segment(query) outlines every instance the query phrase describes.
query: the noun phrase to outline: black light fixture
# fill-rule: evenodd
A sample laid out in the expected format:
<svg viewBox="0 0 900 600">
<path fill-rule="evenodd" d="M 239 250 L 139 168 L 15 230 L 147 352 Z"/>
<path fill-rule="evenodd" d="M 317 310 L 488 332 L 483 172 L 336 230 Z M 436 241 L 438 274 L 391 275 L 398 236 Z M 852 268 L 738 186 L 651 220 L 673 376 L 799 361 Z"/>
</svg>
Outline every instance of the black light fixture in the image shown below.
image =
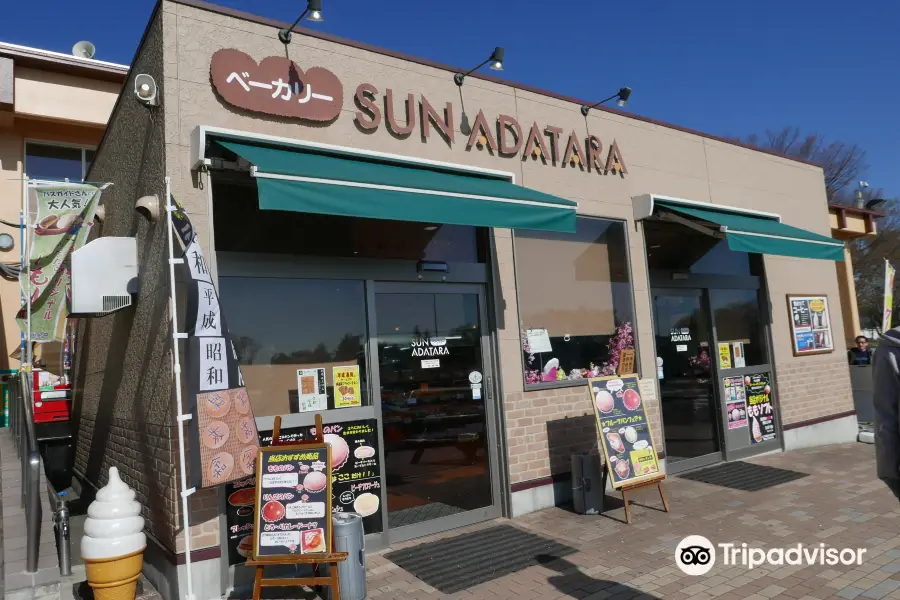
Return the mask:
<svg viewBox="0 0 900 600">
<path fill-rule="evenodd" d="M 455 73 L 454 80 L 458 86 L 462 86 L 465 77 L 477 70 L 486 64 L 490 63 L 489 68 L 496 71 L 503 71 L 504 49 L 501 47 L 496 47 L 489 58 L 465 73 Z"/>
<path fill-rule="evenodd" d="M 615 94 L 601 101 L 589 106 L 587 105 L 582 105 L 581 110 L 582 114 L 586 117 L 591 109 L 595 108 L 613 99 L 617 99 L 616 102 L 617 106 L 622 107 L 626 106 L 632 91 L 630 87 L 623 87 Z"/>
<path fill-rule="evenodd" d="M 280 30 L 278 34 L 278 38 L 285 46 L 291 42 L 292 35 L 292 31 L 303 18 L 308 14 L 307 20 L 311 22 L 320 22 L 325 21 L 322 12 L 322 0 L 307 0 L 307 7 L 294 22 L 290 27 Z"/>
</svg>

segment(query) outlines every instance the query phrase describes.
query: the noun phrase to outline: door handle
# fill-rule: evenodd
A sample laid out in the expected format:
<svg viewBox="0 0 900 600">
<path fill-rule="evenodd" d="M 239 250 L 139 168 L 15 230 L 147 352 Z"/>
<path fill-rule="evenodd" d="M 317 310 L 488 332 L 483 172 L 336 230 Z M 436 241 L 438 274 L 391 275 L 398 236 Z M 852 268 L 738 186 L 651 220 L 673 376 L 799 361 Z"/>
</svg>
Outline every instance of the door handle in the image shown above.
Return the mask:
<svg viewBox="0 0 900 600">
<path fill-rule="evenodd" d="M 489 375 L 486 379 L 486 392 L 487 400 L 493 400 L 493 394 L 492 377 Z"/>
</svg>

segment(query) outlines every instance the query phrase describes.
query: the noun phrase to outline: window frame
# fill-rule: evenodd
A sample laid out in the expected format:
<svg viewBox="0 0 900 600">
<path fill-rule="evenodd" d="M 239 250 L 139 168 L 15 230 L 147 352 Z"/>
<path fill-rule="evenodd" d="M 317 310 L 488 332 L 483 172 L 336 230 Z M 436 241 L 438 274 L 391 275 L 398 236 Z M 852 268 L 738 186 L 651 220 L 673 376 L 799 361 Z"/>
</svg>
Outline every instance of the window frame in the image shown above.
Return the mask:
<svg viewBox="0 0 900 600">
<path fill-rule="evenodd" d="M 513 267 L 516 296 L 517 338 L 519 342 L 519 358 L 524 392 L 537 391 L 552 389 L 581 387 L 589 385 L 587 379 L 566 380 L 528 384 L 525 377 L 526 368 L 523 349 L 521 307 L 521 297 L 519 287 L 519 264 L 516 251 L 516 230 L 511 230 L 513 257 Z M 629 279 L 629 294 L 632 306 L 632 326 L 635 343 L 635 368 L 638 373 L 643 373 L 639 340 L 640 335 L 637 320 L 637 313 L 634 284 L 634 273 L 631 252 L 629 225 L 631 220 L 586 214 L 576 213 L 576 224 L 578 219 L 587 219 L 598 220 L 622 224 L 625 242 L 625 262 Z"/>
<path fill-rule="evenodd" d="M 81 156 L 81 167 L 82 175 L 81 179 L 78 183 L 84 183 L 89 169 L 86 162 L 86 154 L 90 151 L 96 154 L 97 146 L 86 144 L 82 144 L 67 142 L 62 142 L 33 138 L 25 138 L 23 145 L 23 173 L 28 176 L 28 150 L 29 144 L 34 145 L 80 150 Z M 62 181 L 64 180 L 46 179 L 38 177 L 33 178 L 29 176 L 30 179 L 49 181 Z"/>
</svg>

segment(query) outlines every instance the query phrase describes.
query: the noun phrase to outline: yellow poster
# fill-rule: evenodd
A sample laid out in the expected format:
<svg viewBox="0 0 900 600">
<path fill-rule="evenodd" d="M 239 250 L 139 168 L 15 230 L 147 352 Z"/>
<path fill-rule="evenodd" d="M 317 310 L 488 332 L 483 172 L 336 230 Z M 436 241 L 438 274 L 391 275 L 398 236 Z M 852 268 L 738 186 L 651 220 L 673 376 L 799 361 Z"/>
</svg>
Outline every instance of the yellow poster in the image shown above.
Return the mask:
<svg viewBox="0 0 900 600">
<path fill-rule="evenodd" d="M 632 450 L 630 456 L 635 477 L 640 477 L 658 472 L 658 468 L 655 450 L 651 447 L 647 448 Z"/>
<path fill-rule="evenodd" d="M 335 408 L 356 407 L 361 406 L 360 378 L 358 365 L 346 366 L 333 367 L 333 384 Z"/>
<path fill-rule="evenodd" d="M 719 365 L 720 369 L 732 369 L 731 356 L 731 348 L 729 343 L 718 343 L 719 357 Z"/>
</svg>

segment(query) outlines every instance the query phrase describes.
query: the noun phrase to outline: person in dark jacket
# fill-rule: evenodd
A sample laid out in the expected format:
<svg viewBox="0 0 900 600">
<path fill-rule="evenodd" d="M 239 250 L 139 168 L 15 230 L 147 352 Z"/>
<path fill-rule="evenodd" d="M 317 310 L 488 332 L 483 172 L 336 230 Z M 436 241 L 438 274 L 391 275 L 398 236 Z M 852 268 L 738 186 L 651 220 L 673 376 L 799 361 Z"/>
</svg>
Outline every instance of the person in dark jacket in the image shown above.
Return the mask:
<svg viewBox="0 0 900 600">
<path fill-rule="evenodd" d="M 850 365 L 858 366 L 862 366 L 871 364 L 873 354 L 869 344 L 868 338 L 862 335 L 858 335 L 855 341 L 856 345 L 857 346 L 848 350 L 848 361 Z"/>
<path fill-rule="evenodd" d="M 900 327 L 896 327 L 884 333 L 880 341 L 878 351 L 874 353 L 873 377 L 875 422 L 875 442 L 877 475 L 889 487 L 896 497 L 900 500 Z"/>
</svg>

